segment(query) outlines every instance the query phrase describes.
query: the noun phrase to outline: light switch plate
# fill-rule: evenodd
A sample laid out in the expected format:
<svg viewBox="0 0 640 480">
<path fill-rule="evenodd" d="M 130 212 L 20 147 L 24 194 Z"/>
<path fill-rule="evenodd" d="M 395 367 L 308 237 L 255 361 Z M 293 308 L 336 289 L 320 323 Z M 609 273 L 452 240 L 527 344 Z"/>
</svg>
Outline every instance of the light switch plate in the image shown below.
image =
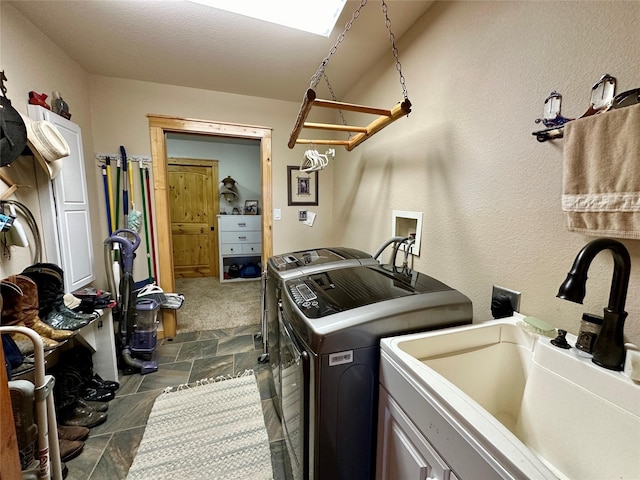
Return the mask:
<svg viewBox="0 0 640 480">
<path fill-rule="evenodd" d="M 281 219 L 281 209 L 274 209 L 273 212 L 274 216 L 274 220 L 276 221 L 280 221 Z"/>
</svg>

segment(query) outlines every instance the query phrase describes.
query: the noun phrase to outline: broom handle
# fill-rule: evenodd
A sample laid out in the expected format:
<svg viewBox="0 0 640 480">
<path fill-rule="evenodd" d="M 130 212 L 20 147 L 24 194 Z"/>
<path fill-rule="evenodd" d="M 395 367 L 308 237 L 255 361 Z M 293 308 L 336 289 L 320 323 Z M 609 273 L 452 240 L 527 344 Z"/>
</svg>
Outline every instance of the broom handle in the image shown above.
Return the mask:
<svg viewBox="0 0 640 480">
<path fill-rule="evenodd" d="M 128 170 L 129 174 L 128 176 L 129 183 L 129 187 L 130 197 L 129 195 L 131 206 L 131 211 L 135 210 L 134 188 L 132 164 L 129 162 Z"/>
<path fill-rule="evenodd" d="M 147 168 L 145 171 L 145 175 L 147 190 L 147 198 L 149 210 L 149 219 L 151 242 L 152 250 L 152 254 L 153 264 L 155 276 L 157 279 L 157 265 L 156 261 L 155 240 L 154 228 L 153 219 L 153 211 L 151 199 L 151 194 L 149 172 Z"/>
</svg>

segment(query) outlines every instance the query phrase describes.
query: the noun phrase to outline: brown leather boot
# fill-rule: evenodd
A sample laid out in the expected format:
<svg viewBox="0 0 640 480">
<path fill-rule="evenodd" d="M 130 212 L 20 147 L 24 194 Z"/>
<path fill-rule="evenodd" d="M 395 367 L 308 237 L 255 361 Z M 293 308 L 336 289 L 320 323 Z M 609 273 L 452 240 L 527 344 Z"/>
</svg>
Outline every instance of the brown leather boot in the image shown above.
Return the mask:
<svg viewBox="0 0 640 480">
<path fill-rule="evenodd" d="M 14 275 L 9 277 L 23 292 L 22 300 L 23 320 L 26 326 L 31 328 L 42 336 L 57 341 L 64 341 L 74 336 L 75 332 L 67 330 L 59 330 L 55 329 L 43 322 L 39 317 L 38 288 L 34 281 L 28 277 L 23 275 Z"/>
<path fill-rule="evenodd" d="M 21 288 L 15 282 L 15 278 L 9 277 L 0 281 L 0 294 L 3 298 L 2 307 L 0 318 L 2 325 L 17 326 L 26 326 L 24 322 L 24 314 L 22 306 L 24 294 Z M 12 333 L 11 336 L 17 345 L 23 355 L 31 355 L 34 351 L 33 341 L 25 335 L 17 333 Z M 50 350 L 58 346 L 58 342 L 54 340 L 41 336 L 43 344 L 45 350 Z"/>
</svg>

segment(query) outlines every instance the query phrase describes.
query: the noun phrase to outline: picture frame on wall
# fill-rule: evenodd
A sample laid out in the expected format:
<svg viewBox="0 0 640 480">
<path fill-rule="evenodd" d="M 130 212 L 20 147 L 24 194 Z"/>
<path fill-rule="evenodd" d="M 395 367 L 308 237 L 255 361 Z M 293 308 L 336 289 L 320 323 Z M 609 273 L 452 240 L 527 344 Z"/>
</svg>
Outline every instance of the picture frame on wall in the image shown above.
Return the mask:
<svg viewBox="0 0 640 480">
<path fill-rule="evenodd" d="M 288 206 L 318 206 L 318 171 L 308 172 L 301 172 L 299 166 L 287 166 L 288 190 Z"/>
<path fill-rule="evenodd" d="M 244 212 L 243 210 L 244 215 L 257 215 L 258 213 L 258 200 L 247 200 L 245 201 Z"/>
</svg>

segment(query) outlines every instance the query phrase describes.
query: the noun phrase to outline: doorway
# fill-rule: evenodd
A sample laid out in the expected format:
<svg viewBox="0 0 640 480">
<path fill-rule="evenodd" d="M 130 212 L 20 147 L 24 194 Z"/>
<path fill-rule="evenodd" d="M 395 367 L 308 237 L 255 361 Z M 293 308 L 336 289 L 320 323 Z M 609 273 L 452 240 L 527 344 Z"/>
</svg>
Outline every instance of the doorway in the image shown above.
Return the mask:
<svg viewBox="0 0 640 480">
<path fill-rule="evenodd" d="M 171 116 L 148 114 L 153 166 L 154 193 L 156 216 L 156 229 L 158 244 L 158 269 L 156 273 L 161 288 L 167 292 L 175 292 L 175 284 L 172 246 L 166 139 L 168 133 L 184 133 L 254 139 L 260 140 L 261 199 L 262 219 L 262 264 L 272 255 L 272 207 L 271 128 L 193 119 L 187 119 Z M 177 328 L 176 311 L 162 309 L 163 328 L 161 333 L 164 338 L 175 338 Z"/>
</svg>

